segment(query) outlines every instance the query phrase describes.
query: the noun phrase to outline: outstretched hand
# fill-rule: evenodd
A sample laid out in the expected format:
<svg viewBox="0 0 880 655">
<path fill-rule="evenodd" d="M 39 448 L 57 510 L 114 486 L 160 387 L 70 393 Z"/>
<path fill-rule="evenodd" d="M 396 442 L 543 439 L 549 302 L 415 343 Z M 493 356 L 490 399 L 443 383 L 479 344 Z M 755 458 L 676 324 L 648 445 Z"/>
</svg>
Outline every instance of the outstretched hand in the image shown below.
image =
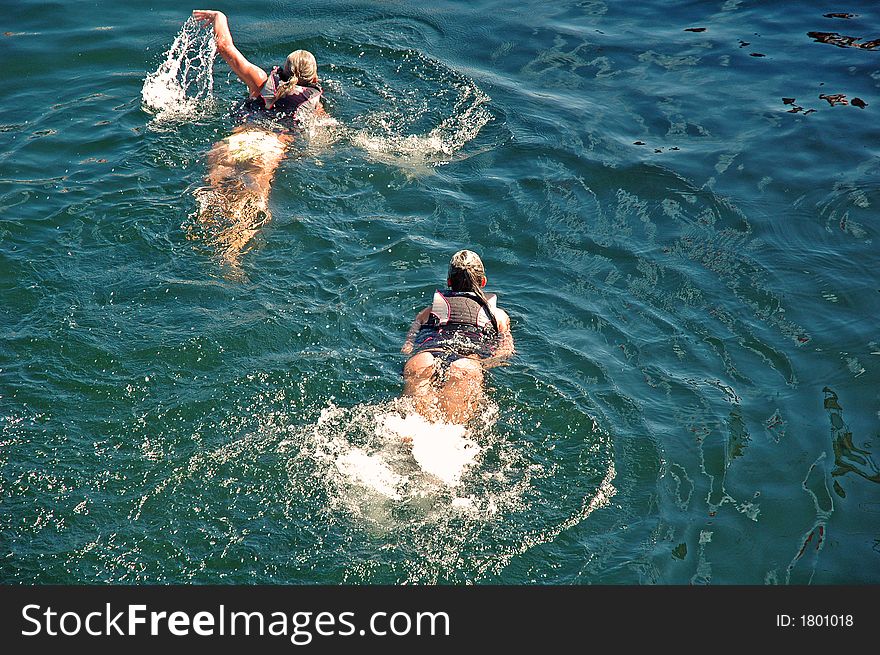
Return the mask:
<svg viewBox="0 0 880 655">
<path fill-rule="evenodd" d="M 204 27 L 211 26 L 213 30 L 218 54 L 224 59 L 238 78 L 247 85 L 251 97 L 257 97 L 267 78 L 266 72 L 249 61 L 244 56 L 235 46 L 230 32 L 226 15 L 222 11 L 208 10 L 192 10 L 192 17 L 201 22 Z"/>
<path fill-rule="evenodd" d="M 213 24 L 219 16 L 223 15 L 222 12 L 211 10 L 193 10 L 192 16 L 202 23 L 205 26 Z"/>
</svg>

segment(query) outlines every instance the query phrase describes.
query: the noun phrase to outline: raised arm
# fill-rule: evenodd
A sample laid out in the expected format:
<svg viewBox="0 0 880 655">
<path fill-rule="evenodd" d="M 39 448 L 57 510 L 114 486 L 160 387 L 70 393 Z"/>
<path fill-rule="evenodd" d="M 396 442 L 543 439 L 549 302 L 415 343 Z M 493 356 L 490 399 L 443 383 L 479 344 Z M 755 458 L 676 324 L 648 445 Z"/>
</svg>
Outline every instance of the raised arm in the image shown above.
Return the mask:
<svg viewBox="0 0 880 655">
<path fill-rule="evenodd" d="M 403 345 L 401 349 L 401 353 L 408 354 L 412 352 L 414 340 L 421 327 L 428 320 L 431 311 L 431 307 L 427 307 L 417 314 L 408 331 Z"/>
<path fill-rule="evenodd" d="M 217 44 L 217 51 L 235 73 L 248 87 L 251 96 L 256 97 L 260 92 L 268 77 L 265 71 L 248 61 L 236 47 L 233 42 L 225 14 L 219 11 L 209 10 L 193 10 L 192 16 L 206 25 L 212 24 Z"/>
</svg>

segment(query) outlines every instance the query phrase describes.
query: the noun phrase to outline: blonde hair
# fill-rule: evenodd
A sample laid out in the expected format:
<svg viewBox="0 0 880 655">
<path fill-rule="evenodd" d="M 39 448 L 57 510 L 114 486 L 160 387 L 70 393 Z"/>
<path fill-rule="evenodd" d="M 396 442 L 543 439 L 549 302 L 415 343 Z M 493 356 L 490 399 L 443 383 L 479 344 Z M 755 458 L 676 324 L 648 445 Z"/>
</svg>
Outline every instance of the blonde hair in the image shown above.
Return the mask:
<svg viewBox="0 0 880 655">
<path fill-rule="evenodd" d="M 448 277 L 450 285 L 453 291 L 473 292 L 482 297 L 482 285 L 485 278 L 485 269 L 480 257 L 471 250 L 460 250 L 452 256 L 448 270 Z"/>
<path fill-rule="evenodd" d="M 318 81 L 317 70 L 317 63 L 315 57 L 311 52 L 304 50 L 297 50 L 288 54 L 284 67 L 285 72 L 292 78 L 296 78 L 297 81 L 302 81 L 313 84 Z"/>
<path fill-rule="evenodd" d="M 497 321 L 489 305 L 488 300 L 483 291 L 482 287 L 486 279 L 484 266 L 480 258 L 475 252 L 468 250 L 460 250 L 452 256 L 448 270 L 448 282 L 452 291 L 459 292 L 470 292 L 476 295 L 480 305 L 482 305 L 496 332 L 498 332 L 498 326 Z"/>
<path fill-rule="evenodd" d="M 296 50 L 288 55 L 283 68 L 285 73 L 289 79 L 278 86 L 275 96 L 279 99 L 290 94 L 298 84 L 314 85 L 318 83 L 317 68 L 317 63 L 314 56 L 311 52 L 304 50 Z"/>
</svg>

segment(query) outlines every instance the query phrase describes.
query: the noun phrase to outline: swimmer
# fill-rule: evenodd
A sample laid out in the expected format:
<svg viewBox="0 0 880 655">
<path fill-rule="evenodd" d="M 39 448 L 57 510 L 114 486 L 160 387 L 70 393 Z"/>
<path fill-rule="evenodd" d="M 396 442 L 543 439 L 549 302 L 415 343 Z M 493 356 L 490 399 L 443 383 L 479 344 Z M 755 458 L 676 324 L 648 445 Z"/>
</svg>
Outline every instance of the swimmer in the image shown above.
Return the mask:
<svg viewBox="0 0 880 655">
<path fill-rule="evenodd" d="M 317 73 L 317 63 L 313 54 L 305 50 L 296 50 L 288 56 L 283 66 L 274 66 L 268 73 L 246 59 L 233 43 L 226 16 L 222 12 L 210 10 L 193 10 L 192 15 L 204 25 L 213 28 L 218 52 L 248 89 L 249 95 L 244 107 L 248 117 L 260 114 L 276 119 L 268 127 L 248 122 L 236 128 L 230 136 L 214 145 L 208 155 L 208 186 L 198 189 L 195 194 L 200 206 L 198 220 L 208 233 L 208 239 L 218 250 L 224 260 L 235 265 L 242 250 L 261 226 L 270 220 L 268 197 L 274 173 L 286 154 L 287 147 L 293 139 L 290 127 L 299 126 L 309 115 L 326 116 L 321 103 L 322 91 Z"/>
<path fill-rule="evenodd" d="M 433 304 L 417 314 L 406 336 L 401 352 L 412 355 L 404 366 L 404 395 L 413 398 L 416 411 L 429 420 L 465 424 L 478 414 L 483 397 L 484 369 L 502 365 L 515 352 L 508 314 L 496 306 L 496 294 L 484 294 L 483 289 L 487 281 L 483 264 L 478 255 L 470 250 L 461 250 L 452 256 L 448 271 L 447 290 L 434 292 Z"/>
</svg>

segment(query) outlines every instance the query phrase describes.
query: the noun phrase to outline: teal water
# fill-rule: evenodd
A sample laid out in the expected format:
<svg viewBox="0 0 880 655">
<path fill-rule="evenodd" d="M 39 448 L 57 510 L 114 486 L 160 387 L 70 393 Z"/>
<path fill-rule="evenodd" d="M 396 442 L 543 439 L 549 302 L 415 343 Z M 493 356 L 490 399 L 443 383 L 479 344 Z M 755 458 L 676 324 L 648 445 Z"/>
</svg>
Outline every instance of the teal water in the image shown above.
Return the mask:
<svg viewBox="0 0 880 655">
<path fill-rule="evenodd" d="M 5 7 L 0 104 L 0 577 L 3 583 L 247 583 L 844 584 L 880 582 L 878 256 L 880 61 L 880 11 L 874 3 L 694 2 L 254 2 L 224 5 L 238 47 L 265 68 L 300 46 L 315 52 L 338 129 L 329 140 L 299 138 L 276 174 L 270 198 L 272 217 L 231 267 L 204 240 L 189 238 L 209 148 L 236 126 L 231 110 L 245 89 L 217 59 L 212 104 L 185 120 L 160 121 L 142 106 L 143 79 L 156 70 L 192 8 L 165 1 L 131 9 L 111 2 L 49 3 L 21 0 Z M 439 484 L 421 471 L 406 447 L 383 441 L 382 418 L 398 414 L 402 339 L 413 316 L 443 279 L 450 254 L 464 246 L 482 254 L 492 289 L 510 315 L 518 353 L 509 366 L 491 371 L 485 417 L 467 433 L 480 451 L 457 485 Z"/>
</svg>

